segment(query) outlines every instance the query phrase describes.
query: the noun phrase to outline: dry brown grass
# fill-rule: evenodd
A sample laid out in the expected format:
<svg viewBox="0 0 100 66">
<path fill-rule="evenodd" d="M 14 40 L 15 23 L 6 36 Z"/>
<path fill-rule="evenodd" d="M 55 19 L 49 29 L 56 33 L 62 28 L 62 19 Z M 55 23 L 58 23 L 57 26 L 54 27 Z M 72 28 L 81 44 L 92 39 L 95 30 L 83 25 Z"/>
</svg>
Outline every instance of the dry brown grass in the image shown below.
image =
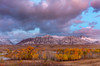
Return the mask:
<svg viewBox="0 0 100 66">
<path fill-rule="evenodd" d="M 100 58 L 96 59 L 87 59 L 74 61 L 66 61 L 60 62 L 50 61 L 36 60 L 21 60 L 23 61 L 18 60 L 4 61 L 6 62 L 0 63 L 0 64 L 6 66 L 100 66 Z"/>
<path fill-rule="evenodd" d="M 49 45 L 43 44 L 45 45 L 31 45 L 32 46 L 36 48 L 45 48 L 47 50 L 54 50 L 59 49 L 72 48 L 88 48 L 95 49 L 93 48 L 98 49 L 100 49 L 100 45 Z M 28 44 L 27 46 L 17 45 L 0 45 L 0 51 L 5 51 L 3 50 L 8 49 L 15 50 L 21 48 L 27 48 L 25 47 L 29 46 Z"/>
</svg>

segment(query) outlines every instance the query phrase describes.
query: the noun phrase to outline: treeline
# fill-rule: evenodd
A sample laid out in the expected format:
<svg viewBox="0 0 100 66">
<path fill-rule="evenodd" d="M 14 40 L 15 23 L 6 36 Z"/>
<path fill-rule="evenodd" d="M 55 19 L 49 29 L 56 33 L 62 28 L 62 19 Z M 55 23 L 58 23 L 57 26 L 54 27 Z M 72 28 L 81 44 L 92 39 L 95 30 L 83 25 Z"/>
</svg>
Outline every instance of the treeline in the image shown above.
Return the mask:
<svg viewBox="0 0 100 66">
<path fill-rule="evenodd" d="M 35 48 L 31 46 L 30 46 L 26 48 L 25 48 L 12 51 L 8 49 L 7 51 L 7 55 L 5 55 L 5 56 L 10 58 L 14 60 L 48 60 L 61 61 L 76 60 L 82 59 L 93 58 L 99 58 L 100 56 L 100 49 L 93 49 L 81 48 L 83 49 L 73 48 L 59 49 L 53 51 L 49 51 L 44 49 Z"/>
<path fill-rule="evenodd" d="M 80 49 L 76 48 L 70 49 L 66 48 L 68 49 L 61 49 L 57 50 L 57 52 L 56 56 L 57 60 L 63 61 L 64 60 L 75 60 L 82 59 L 86 59 L 89 58 L 87 59 L 92 58 L 99 58 L 100 56 L 100 49 L 85 49 L 87 48 Z"/>
</svg>

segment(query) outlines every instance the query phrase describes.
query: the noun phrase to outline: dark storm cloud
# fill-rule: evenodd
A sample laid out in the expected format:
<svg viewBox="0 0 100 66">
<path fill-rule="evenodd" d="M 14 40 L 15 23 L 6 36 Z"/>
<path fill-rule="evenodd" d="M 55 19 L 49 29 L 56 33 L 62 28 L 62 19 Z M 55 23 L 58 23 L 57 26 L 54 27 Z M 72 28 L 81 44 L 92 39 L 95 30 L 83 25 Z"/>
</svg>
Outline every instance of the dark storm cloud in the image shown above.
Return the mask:
<svg viewBox="0 0 100 66">
<path fill-rule="evenodd" d="M 15 29 L 15 28 L 18 29 L 19 27 L 18 28 L 19 23 L 18 25 L 17 20 L 13 20 L 15 19 L 8 17 L 4 17 L 6 16 L 2 17 L 0 15 L 0 31 L 4 32 L 7 31 L 11 31 Z"/>
<path fill-rule="evenodd" d="M 100 11 L 100 0 L 94 0 L 91 2 L 91 6 L 95 9 L 96 13 L 98 11 Z"/>
<path fill-rule="evenodd" d="M 70 29 L 69 29 L 72 23 L 70 21 L 72 20 L 82 13 L 82 11 L 83 11 L 88 8 L 88 6 L 89 0 L 48 0 L 44 1 L 42 0 L 37 6 L 35 3 L 28 0 L 0 0 L 0 17 L 3 19 L 0 19 L 1 20 L 3 21 L 0 21 L 0 25 L 3 25 L 1 26 L 0 27 L 0 31 L 10 31 L 16 29 L 21 29 L 26 31 L 30 30 L 34 30 L 36 27 L 40 28 L 40 32 L 45 33 L 49 33 L 50 35 L 53 31 L 53 33 L 64 32 L 69 32 Z M 9 26 L 10 27 L 5 27 L 5 26 Z M 3 18 L 4 17 L 6 17 L 6 18 L 7 19 Z M 9 20 L 10 18 L 11 20 L 11 21 Z M 5 16 L 9 16 L 7 17 Z"/>
</svg>

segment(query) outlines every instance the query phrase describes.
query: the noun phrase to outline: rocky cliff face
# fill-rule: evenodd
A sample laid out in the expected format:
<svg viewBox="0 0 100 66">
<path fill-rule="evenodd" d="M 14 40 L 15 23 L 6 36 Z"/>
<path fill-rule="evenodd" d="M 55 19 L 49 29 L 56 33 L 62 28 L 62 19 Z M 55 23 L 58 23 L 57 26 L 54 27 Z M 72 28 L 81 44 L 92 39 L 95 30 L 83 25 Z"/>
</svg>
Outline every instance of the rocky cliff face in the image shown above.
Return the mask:
<svg viewBox="0 0 100 66">
<path fill-rule="evenodd" d="M 9 40 L 4 38 L 0 38 L 0 45 L 12 45 L 12 42 Z"/>
<path fill-rule="evenodd" d="M 57 37 L 48 35 L 45 36 L 33 38 L 30 38 L 23 40 L 16 45 L 23 45 L 36 44 L 72 44 L 70 45 L 77 44 L 88 44 L 90 43 L 86 41 L 80 38 L 81 37 L 69 36 L 64 37 L 58 36 L 59 37 L 55 36 Z"/>
</svg>

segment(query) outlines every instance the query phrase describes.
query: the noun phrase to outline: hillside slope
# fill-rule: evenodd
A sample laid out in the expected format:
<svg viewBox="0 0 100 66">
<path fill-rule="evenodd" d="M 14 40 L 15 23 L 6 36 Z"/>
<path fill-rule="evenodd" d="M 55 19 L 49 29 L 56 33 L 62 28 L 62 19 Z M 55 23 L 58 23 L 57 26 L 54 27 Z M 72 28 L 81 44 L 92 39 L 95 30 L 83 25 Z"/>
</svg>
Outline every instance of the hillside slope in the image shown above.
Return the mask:
<svg viewBox="0 0 100 66">
<path fill-rule="evenodd" d="M 84 40 L 79 37 L 71 36 L 62 36 L 64 37 L 60 36 L 54 36 L 46 35 L 41 37 L 31 38 L 25 39 L 18 43 L 17 45 L 24 45 L 37 44 L 51 44 L 49 45 L 54 44 L 60 44 L 58 45 L 63 44 L 68 45 L 69 44 L 73 45 L 74 44 L 91 44 L 89 42 Z"/>
</svg>

